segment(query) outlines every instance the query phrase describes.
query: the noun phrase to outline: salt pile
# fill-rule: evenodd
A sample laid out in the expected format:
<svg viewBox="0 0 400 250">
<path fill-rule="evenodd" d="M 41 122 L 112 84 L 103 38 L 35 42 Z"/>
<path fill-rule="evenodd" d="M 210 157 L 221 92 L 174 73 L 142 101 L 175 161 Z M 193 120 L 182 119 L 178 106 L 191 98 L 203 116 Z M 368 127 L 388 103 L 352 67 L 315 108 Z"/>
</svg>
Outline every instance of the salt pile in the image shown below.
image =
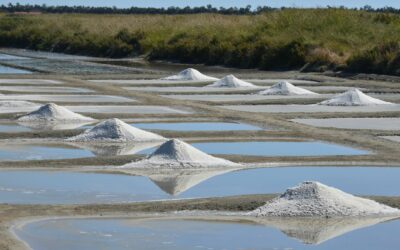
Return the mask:
<svg viewBox="0 0 400 250">
<path fill-rule="evenodd" d="M 192 68 L 188 68 L 180 72 L 176 75 L 174 75 L 167 77 L 161 79 L 164 80 L 174 80 L 193 81 L 215 81 L 219 79 L 217 78 L 211 77 L 203 74 L 201 73 L 197 70 Z"/>
<path fill-rule="evenodd" d="M 393 103 L 383 101 L 369 96 L 365 94 L 361 91 L 358 89 L 354 88 L 349 90 L 330 99 L 319 103 L 320 105 L 335 106 L 361 106 L 374 105 L 391 104 Z"/>
<path fill-rule="evenodd" d="M 140 161 L 127 164 L 119 168 L 141 167 L 178 168 L 214 167 L 219 166 L 236 167 L 241 165 L 230 161 L 212 156 L 205 153 L 184 142 L 177 139 L 173 139 L 168 141 L 163 144 L 153 153 L 146 159 Z"/>
<path fill-rule="evenodd" d="M 282 81 L 282 82 L 277 83 L 265 90 L 259 92 L 258 94 L 263 95 L 317 95 L 317 93 L 298 87 L 297 87 L 286 81 Z"/>
<path fill-rule="evenodd" d="M 212 84 L 205 86 L 207 87 L 226 88 L 253 88 L 258 87 L 253 84 L 248 82 L 246 82 L 237 78 L 233 75 L 228 75 L 223 78 L 217 81 Z"/>
<path fill-rule="evenodd" d="M 94 127 L 85 131 L 81 134 L 67 139 L 67 141 L 82 142 L 128 142 L 161 141 L 166 139 L 159 135 L 136 128 L 118 119 L 114 118 L 102 122 L 98 124 Z"/>
<path fill-rule="evenodd" d="M 53 103 L 50 103 L 42 106 L 38 109 L 25 115 L 19 117 L 17 121 L 28 122 L 67 122 L 88 121 L 94 121 L 94 119 L 76 113 L 71 111 L 64 107 L 57 105 Z"/>
<path fill-rule="evenodd" d="M 317 182 L 306 181 L 293 188 L 289 188 L 285 193 L 269 202 L 263 206 L 251 212 L 250 215 L 261 216 L 302 217 L 332 217 L 355 216 L 379 216 L 400 215 L 400 210 L 381 204 L 371 200 L 354 196 L 332 187 L 327 186 Z"/>
</svg>

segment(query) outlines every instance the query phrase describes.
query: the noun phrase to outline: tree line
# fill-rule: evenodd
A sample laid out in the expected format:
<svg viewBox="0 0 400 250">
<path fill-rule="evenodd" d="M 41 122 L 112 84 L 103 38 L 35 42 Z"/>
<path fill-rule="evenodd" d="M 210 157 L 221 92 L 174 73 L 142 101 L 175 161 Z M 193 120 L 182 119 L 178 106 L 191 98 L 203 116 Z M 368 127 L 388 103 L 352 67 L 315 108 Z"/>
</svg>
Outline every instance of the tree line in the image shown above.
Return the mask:
<svg viewBox="0 0 400 250">
<path fill-rule="evenodd" d="M 0 5 L 0 11 L 8 13 L 29 12 L 52 13 L 71 13 L 94 14 L 166 14 L 170 15 L 177 14 L 186 14 L 211 13 L 229 15 L 243 15 L 258 14 L 263 12 L 272 11 L 280 9 L 289 9 L 285 7 L 279 8 L 275 8 L 267 6 L 259 6 L 253 9 L 251 5 L 244 7 L 231 7 L 227 8 L 221 7 L 218 8 L 210 5 L 195 7 L 176 7 L 172 6 L 167 8 L 141 7 L 134 7 L 134 6 L 127 8 L 107 7 L 79 6 L 54 6 L 42 5 L 20 4 L 18 3 L 14 4 L 10 3 L 6 5 Z M 347 8 L 343 6 L 337 7 L 327 6 L 328 9 L 333 8 L 356 10 L 360 10 L 370 12 L 392 13 L 399 14 L 400 10 L 392 7 L 374 8 L 366 4 L 364 7 L 358 8 Z"/>
</svg>

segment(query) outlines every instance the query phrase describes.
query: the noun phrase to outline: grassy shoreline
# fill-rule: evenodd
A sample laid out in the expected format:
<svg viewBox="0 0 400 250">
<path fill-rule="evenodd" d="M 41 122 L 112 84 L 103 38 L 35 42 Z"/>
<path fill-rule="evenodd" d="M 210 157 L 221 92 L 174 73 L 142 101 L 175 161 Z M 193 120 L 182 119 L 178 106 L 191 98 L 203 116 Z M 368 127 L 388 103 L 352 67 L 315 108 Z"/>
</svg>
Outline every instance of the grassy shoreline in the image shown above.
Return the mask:
<svg viewBox="0 0 400 250">
<path fill-rule="evenodd" d="M 334 9 L 287 9 L 271 11 L 254 15 L 231 15 L 209 14 L 177 15 L 120 15 L 66 14 L 16 15 L 0 14 L 0 46 L 26 48 L 49 51 L 105 57 L 123 57 L 137 55 L 143 55 L 150 59 L 165 60 L 188 63 L 203 63 L 211 65 L 222 65 L 239 68 L 257 68 L 266 70 L 301 69 L 309 71 L 342 70 L 356 72 L 400 75 L 400 14 L 374 13 L 358 10 Z"/>
</svg>

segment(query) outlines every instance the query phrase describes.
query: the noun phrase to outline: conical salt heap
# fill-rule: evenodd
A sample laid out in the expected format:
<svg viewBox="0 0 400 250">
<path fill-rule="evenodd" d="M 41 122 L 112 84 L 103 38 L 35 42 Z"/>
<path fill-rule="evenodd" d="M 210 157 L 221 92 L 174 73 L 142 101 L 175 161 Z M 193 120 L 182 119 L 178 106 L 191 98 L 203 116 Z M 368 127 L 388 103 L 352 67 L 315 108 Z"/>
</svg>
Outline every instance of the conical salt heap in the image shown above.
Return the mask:
<svg viewBox="0 0 400 250">
<path fill-rule="evenodd" d="M 205 153 L 184 142 L 177 139 L 173 139 L 166 142 L 159 147 L 155 152 L 151 154 L 148 158 L 141 161 L 135 162 L 123 166 L 120 168 L 141 167 L 151 167 L 180 168 L 213 167 L 219 166 L 234 167 L 240 166 L 240 164 L 234 163 L 230 161 L 212 156 Z"/>
<path fill-rule="evenodd" d="M 118 119 L 114 118 L 102 122 L 98 124 L 94 127 L 85 131 L 81 134 L 67 139 L 67 141 L 78 142 L 128 142 L 161 141 L 166 139 L 159 135 L 136 128 Z"/>
<path fill-rule="evenodd" d="M 172 80 L 191 81 L 215 81 L 219 79 L 217 78 L 211 77 L 203 74 L 197 70 L 192 68 L 188 68 L 180 72 L 176 75 L 169 76 L 161 79 L 164 80 Z"/>
<path fill-rule="evenodd" d="M 286 81 L 282 81 L 282 82 L 277 83 L 265 90 L 259 92 L 258 94 L 263 95 L 318 95 L 317 93 L 298 87 L 297 87 L 290 83 Z"/>
<path fill-rule="evenodd" d="M 335 106 L 358 106 L 379 105 L 391 104 L 393 103 L 383 101 L 369 96 L 365 94 L 361 91 L 358 89 L 354 88 L 349 90 L 330 99 L 319 103 L 320 105 Z"/>
<path fill-rule="evenodd" d="M 17 121 L 28 122 L 67 122 L 88 121 L 94 121 L 94 118 L 87 117 L 71 111 L 66 108 L 53 103 L 49 103 L 42 106 L 38 109 L 34 111 L 19 117 Z"/>
<path fill-rule="evenodd" d="M 233 75 L 228 75 L 223 78 L 217 81 L 212 84 L 205 86 L 207 87 L 226 88 L 253 88 L 258 87 L 253 84 L 239 79 L 237 78 Z"/>
<path fill-rule="evenodd" d="M 371 200 L 354 196 L 332 187 L 324 185 L 318 182 L 306 181 L 293 188 L 289 188 L 284 194 L 268 202 L 263 206 L 251 212 L 250 215 L 261 216 L 301 217 L 333 217 L 356 216 L 387 216 L 400 215 L 400 210 L 381 204 Z"/>
</svg>

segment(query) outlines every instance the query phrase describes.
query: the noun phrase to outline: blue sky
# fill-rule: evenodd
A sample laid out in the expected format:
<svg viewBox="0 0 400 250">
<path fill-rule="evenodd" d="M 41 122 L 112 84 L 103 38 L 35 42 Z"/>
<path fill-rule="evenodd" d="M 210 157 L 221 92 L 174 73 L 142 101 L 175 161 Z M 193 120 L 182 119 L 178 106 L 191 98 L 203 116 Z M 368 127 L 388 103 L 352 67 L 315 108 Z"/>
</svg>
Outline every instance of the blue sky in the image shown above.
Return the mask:
<svg viewBox="0 0 400 250">
<path fill-rule="evenodd" d="M 400 0 L 366 0 L 362 1 L 358 0 L 335 0 L 337 1 L 329 0 L 270 0 L 266 1 L 260 0 L 247 1 L 241 0 L 211 0 L 207 1 L 201 0 L 189 0 L 191 1 L 183 0 L 116 0 L 112 1 L 106 0 L 59 0 L 20 0 L 16 1 L 12 0 L 2 0 L 1 3 L 19 3 L 23 4 L 27 3 L 34 4 L 61 5 L 77 5 L 100 6 L 107 6 L 128 7 L 132 6 L 147 7 L 158 7 L 181 6 L 179 7 L 188 6 L 203 6 L 209 4 L 211 4 L 216 7 L 230 7 L 232 6 L 243 7 L 249 4 L 254 7 L 268 5 L 266 6 L 279 7 L 283 6 L 294 7 L 321 7 L 329 5 L 334 6 L 361 7 L 365 5 L 370 5 L 373 7 L 383 7 L 388 6 L 400 8 Z"/>
</svg>

